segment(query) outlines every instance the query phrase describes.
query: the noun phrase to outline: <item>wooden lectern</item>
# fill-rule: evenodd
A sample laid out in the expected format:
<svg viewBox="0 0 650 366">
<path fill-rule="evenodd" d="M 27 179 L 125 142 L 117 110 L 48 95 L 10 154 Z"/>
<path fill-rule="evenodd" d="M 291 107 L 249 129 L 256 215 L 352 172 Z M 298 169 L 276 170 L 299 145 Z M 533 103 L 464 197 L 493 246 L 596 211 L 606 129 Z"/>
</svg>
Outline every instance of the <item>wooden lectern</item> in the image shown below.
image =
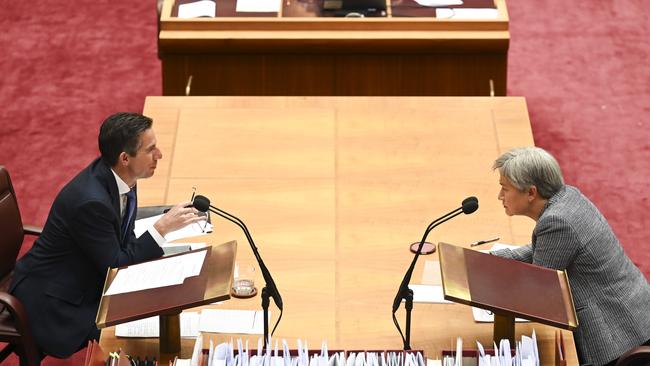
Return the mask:
<svg viewBox="0 0 650 366">
<path fill-rule="evenodd" d="M 444 295 L 445 299 L 456 302 L 492 311 L 495 315 L 493 339 L 498 344 L 501 339 L 509 339 L 514 344 L 514 331 L 515 317 L 517 317 L 568 330 L 574 330 L 578 324 L 572 297 L 566 272 L 546 268 L 443 243 L 438 246 Z"/>
<path fill-rule="evenodd" d="M 186 279 L 183 284 L 107 296 L 102 296 L 96 320 L 99 329 L 131 321 L 158 315 L 160 320 L 159 357 L 160 362 L 172 358 L 180 353 L 180 313 L 185 309 L 229 299 L 232 285 L 232 277 L 235 261 L 237 245 L 235 241 L 231 241 L 224 244 L 204 248 L 207 252 L 200 274 Z M 120 268 L 113 268 L 108 271 L 103 293 L 105 293 L 117 274 Z"/>
</svg>

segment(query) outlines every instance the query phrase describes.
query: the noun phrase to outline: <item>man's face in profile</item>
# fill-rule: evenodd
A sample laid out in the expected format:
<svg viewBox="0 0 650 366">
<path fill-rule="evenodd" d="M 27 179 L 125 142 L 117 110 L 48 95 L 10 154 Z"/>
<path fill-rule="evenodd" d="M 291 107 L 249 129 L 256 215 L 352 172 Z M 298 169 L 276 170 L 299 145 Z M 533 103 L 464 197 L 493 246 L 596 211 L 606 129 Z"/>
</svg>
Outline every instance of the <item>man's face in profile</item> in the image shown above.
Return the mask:
<svg viewBox="0 0 650 366">
<path fill-rule="evenodd" d="M 130 175 L 136 179 L 147 178 L 152 177 L 157 166 L 157 161 L 162 158 L 162 153 L 156 144 L 157 142 L 154 131 L 150 128 L 141 133 L 139 137 L 139 147 L 135 155 L 136 156 L 129 156 L 129 161 L 128 168 L 130 172 Z"/>
</svg>

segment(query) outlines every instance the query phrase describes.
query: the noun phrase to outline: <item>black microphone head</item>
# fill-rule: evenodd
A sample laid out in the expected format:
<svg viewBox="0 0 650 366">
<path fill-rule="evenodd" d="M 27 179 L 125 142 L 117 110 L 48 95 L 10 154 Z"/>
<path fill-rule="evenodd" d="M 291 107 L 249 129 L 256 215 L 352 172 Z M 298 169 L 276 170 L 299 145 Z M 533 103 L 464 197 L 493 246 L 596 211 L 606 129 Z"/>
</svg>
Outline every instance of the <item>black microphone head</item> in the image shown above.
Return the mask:
<svg viewBox="0 0 650 366">
<path fill-rule="evenodd" d="M 210 206 L 210 201 L 207 197 L 200 195 L 196 195 L 198 196 L 195 196 L 193 201 L 193 205 L 198 211 L 202 212 L 206 212 L 209 210 Z"/>
<path fill-rule="evenodd" d="M 470 214 L 474 212 L 478 209 L 478 200 L 476 197 L 472 196 L 467 198 L 462 201 L 462 209 L 463 213 L 468 214 Z"/>
</svg>

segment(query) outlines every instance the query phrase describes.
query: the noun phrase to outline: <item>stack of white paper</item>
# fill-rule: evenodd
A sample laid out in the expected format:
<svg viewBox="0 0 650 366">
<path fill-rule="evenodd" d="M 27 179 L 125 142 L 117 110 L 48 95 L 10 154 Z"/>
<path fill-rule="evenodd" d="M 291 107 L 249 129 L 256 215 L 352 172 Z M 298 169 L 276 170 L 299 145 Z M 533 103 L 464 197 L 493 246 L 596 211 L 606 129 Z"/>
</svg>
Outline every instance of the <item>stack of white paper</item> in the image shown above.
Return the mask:
<svg viewBox="0 0 650 366">
<path fill-rule="evenodd" d="M 258 340 L 256 355 L 251 356 L 248 343 L 238 339 L 236 350 L 232 341 L 215 345 L 210 339 L 206 366 L 426 366 L 421 352 L 410 353 L 398 352 L 373 352 L 351 353 L 346 356 L 345 352 L 330 353 L 326 342 L 322 342 L 320 352 L 310 355 L 307 343 L 297 339 L 297 355 L 290 355 L 287 340 L 282 340 L 281 350 L 278 341 L 269 341 L 265 350 L 261 339 Z M 175 366 L 198 365 L 201 353 L 195 352 L 190 360 L 175 361 Z M 198 337 L 195 346 L 195 351 L 200 349 L 203 344 L 202 336 Z"/>
<path fill-rule="evenodd" d="M 512 347 L 507 339 L 501 340 L 499 344 L 493 343 L 494 352 L 493 356 L 486 353 L 481 343 L 477 341 L 478 355 L 478 366 L 539 366 L 539 356 L 537 348 L 537 343 L 535 331 L 533 329 L 532 337 L 528 337 L 522 334 L 522 340 L 515 343 L 515 354 L 512 356 Z"/>
</svg>

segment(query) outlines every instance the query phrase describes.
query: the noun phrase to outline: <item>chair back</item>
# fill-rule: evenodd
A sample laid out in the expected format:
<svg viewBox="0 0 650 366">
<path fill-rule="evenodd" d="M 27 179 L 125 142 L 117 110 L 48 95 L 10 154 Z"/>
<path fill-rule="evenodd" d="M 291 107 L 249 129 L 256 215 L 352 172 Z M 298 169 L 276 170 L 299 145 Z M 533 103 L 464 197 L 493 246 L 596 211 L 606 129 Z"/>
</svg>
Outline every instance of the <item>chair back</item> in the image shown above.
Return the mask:
<svg viewBox="0 0 650 366">
<path fill-rule="evenodd" d="M 5 278 L 12 272 L 24 238 L 24 233 L 23 226 L 15 194 L 8 171 L 4 166 L 0 166 L 0 281 Z"/>
<path fill-rule="evenodd" d="M 11 280 L 12 274 L 25 234 L 15 194 L 8 171 L 4 166 L 0 166 L 0 342 L 8 344 L 0 352 L 0 364 L 10 354 L 14 352 L 20 357 L 20 366 L 39 366 L 42 356 L 32 337 L 27 316 L 19 300 L 7 292 Z"/>
<path fill-rule="evenodd" d="M 621 356 L 615 366 L 646 366 L 650 365 L 650 345 L 642 345 L 631 350 L 627 352 Z"/>
</svg>

